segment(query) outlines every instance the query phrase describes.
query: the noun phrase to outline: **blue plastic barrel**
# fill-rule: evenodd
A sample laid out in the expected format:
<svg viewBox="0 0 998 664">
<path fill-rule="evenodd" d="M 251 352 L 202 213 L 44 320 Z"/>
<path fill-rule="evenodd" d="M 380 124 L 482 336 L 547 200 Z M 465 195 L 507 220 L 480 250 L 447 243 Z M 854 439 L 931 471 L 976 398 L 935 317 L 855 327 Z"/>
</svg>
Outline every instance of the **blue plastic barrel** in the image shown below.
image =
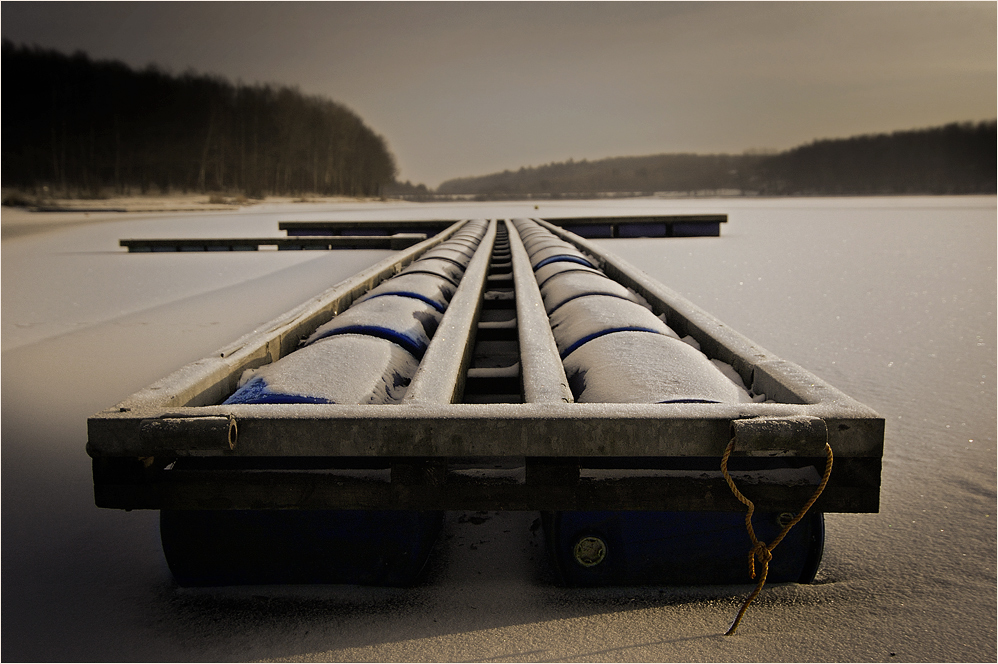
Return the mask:
<svg viewBox="0 0 998 664">
<path fill-rule="evenodd" d="M 213 586 L 259 584 L 346 584 L 385 586 L 411 586 L 420 579 L 442 525 L 443 512 L 391 511 L 243 510 L 163 511 L 160 517 L 161 539 L 169 568 L 180 586 Z"/>
<path fill-rule="evenodd" d="M 748 552 L 751 547 L 743 512 L 581 512 L 565 511 L 542 513 L 542 522 L 550 558 L 562 584 L 573 586 L 697 585 L 753 583 L 748 570 Z M 810 583 L 814 578 L 822 555 L 824 543 L 824 523 L 822 513 L 808 513 L 773 551 L 767 579 L 769 583 L 793 582 Z M 772 542 L 792 515 L 771 513 L 757 513 L 752 521 L 757 537 L 764 542 Z"/>
<path fill-rule="evenodd" d="M 627 288 L 603 275 L 585 271 L 566 271 L 558 274 L 548 279 L 540 290 L 546 311 L 550 315 L 562 305 L 576 298 L 588 295 L 607 295 L 634 301 L 634 296 Z"/>
</svg>

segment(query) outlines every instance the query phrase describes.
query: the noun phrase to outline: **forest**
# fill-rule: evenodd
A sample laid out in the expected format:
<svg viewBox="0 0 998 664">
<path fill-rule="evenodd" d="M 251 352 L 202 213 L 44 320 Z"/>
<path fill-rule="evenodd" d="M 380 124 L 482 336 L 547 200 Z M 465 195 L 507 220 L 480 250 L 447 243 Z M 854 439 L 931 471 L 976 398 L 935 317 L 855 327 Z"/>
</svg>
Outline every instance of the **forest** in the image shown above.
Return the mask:
<svg viewBox="0 0 998 664">
<path fill-rule="evenodd" d="M 941 127 L 829 140 L 820 140 L 779 153 L 728 155 L 669 154 L 562 162 L 475 177 L 458 178 L 443 182 L 437 189 L 437 194 L 474 195 L 484 198 L 515 198 L 525 196 L 635 195 L 656 193 L 758 195 L 867 195 L 996 193 L 996 121 L 973 123 L 953 123 Z"/>
<path fill-rule="evenodd" d="M 107 194 L 189 192 L 228 192 L 254 197 L 301 194 L 374 196 L 395 179 L 397 165 L 384 140 L 347 108 L 326 98 L 306 95 L 294 87 L 232 83 L 220 77 L 188 72 L 175 76 L 150 66 L 138 72 L 117 61 L 94 61 L 81 51 L 70 56 L 36 47 L 16 46 L 5 39 L 2 45 L 4 107 L 2 121 L 2 185 L 37 192 L 44 187 L 63 196 L 96 197 Z"/>
<path fill-rule="evenodd" d="M 81 51 L 71 55 L 2 42 L 4 109 L 2 120 L 2 186 L 58 197 L 97 197 L 135 193 L 216 192 L 259 198 L 269 195 L 309 195 L 381 196 L 423 199 L 468 196 L 487 198 L 621 196 L 666 193 L 678 195 L 856 195 L 996 193 L 996 122 L 957 123 L 931 128 L 817 141 L 782 152 L 767 154 L 667 154 L 562 162 L 446 181 L 434 192 L 421 185 L 396 181 L 397 167 L 385 141 L 344 105 L 285 86 L 232 83 L 224 78 L 192 72 L 174 75 L 150 66 L 138 72 L 117 61 L 94 61 Z"/>
</svg>

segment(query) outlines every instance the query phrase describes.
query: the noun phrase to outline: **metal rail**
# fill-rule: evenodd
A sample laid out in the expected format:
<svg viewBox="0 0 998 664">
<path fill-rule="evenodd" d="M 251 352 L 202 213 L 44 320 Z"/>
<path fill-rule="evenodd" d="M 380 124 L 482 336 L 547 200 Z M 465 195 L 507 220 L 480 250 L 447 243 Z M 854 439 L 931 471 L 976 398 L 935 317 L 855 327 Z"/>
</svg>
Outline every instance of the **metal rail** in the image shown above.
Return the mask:
<svg viewBox="0 0 998 664">
<path fill-rule="evenodd" d="M 528 403 L 573 403 L 573 399 L 551 330 L 549 322 L 527 253 L 517 233 L 511 231 L 510 239 L 513 273 L 516 295 L 518 328 L 523 379 L 524 400 Z"/>
<path fill-rule="evenodd" d="M 352 301 L 455 232 L 461 223 L 375 266 L 275 320 L 269 327 L 186 367 L 89 420 L 88 452 L 94 459 L 95 497 L 99 506 L 126 509 L 474 509 L 741 510 L 721 477 L 718 460 L 733 436 L 737 447 L 729 467 L 760 510 L 793 511 L 810 495 L 823 460 L 812 450 L 826 441 L 835 449 L 836 463 L 828 486 L 814 509 L 829 512 L 869 512 L 878 510 L 884 421 L 877 414 L 797 366 L 773 356 L 683 298 L 597 246 L 546 222 L 540 224 L 593 258 L 609 276 L 643 296 L 679 334 L 693 336 L 708 356 L 730 363 L 755 392 L 769 395 L 771 403 L 600 404 L 574 403 L 534 277 L 516 229 L 507 223 L 512 275 L 492 256 L 501 222 L 493 221 L 466 271 L 402 404 L 377 406 L 325 404 L 219 405 L 235 388 L 242 371 L 278 360 Z M 514 334 L 520 362 L 500 368 L 469 368 L 471 354 L 491 335 Z M 460 403 L 466 381 L 496 380 L 506 387 L 519 376 L 522 403 Z M 351 468 L 392 468 L 388 483 L 350 474 Z M 513 307 L 507 319 L 484 320 L 484 308 Z M 198 456 L 198 470 L 174 470 L 174 459 Z M 504 459 L 503 473 L 489 472 L 485 460 Z"/>
<path fill-rule="evenodd" d="M 489 261 L 496 235 L 496 221 L 493 220 L 475 255 L 464 274 L 458 289 L 451 301 L 404 399 L 406 405 L 450 404 L 459 398 L 464 388 L 464 377 L 467 372 L 473 340 L 472 335 L 480 314 L 482 303 L 482 293 L 488 273 Z"/>
</svg>

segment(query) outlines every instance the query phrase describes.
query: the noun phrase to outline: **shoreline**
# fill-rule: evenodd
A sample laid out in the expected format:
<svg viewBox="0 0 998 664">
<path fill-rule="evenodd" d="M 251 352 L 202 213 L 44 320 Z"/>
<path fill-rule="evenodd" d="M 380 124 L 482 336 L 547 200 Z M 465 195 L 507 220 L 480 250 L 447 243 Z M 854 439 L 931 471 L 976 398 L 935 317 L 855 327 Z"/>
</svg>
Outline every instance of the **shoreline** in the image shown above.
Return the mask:
<svg viewBox="0 0 998 664">
<path fill-rule="evenodd" d="M 22 207 L 3 205 L 0 220 L 0 240 L 14 239 L 74 226 L 131 219 L 138 215 L 181 214 L 215 212 L 234 212 L 260 205 L 289 204 L 320 204 L 368 202 L 381 199 L 342 197 L 268 197 L 264 199 L 246 199 L 242 197 L 223 197 L 213 194 L 176 194 L 152 196 L 126 196 L 97 199 L 48 199 L 42 205 Z"/>
<path fill-rule="evenodd" d="M 0 209 L 0 240 L 6 241 L 77 226 L 131 220 L 145 216 L 188 215 L 195 213 L 236 213 L 257 207 L 353 204 L 391 207 L 413 205 L 432 207 L 433 201 L 412 201 L 394 198 L 389 199 L 341 197 L 271 197 L 244 201 L 240 198 L 229 198 L 227 203 L 210 202 L 217 194 L 173 194 L 164 196 L 133 196 L 98 199 L 50 199 L 42 209 L 3 205 Z M 452 201 L 435 203 L 442 206 L 461 205 L 478 207 L 501 206 L 543 206 L 547 209 L 595 204 L 601 208 L 608 205 L 627 205 L 629 200 L 655 204 L 705 204 L 712 200 L 730 204 L 736 201 L 771 201 L 781 208 L 797 205 L 802 200 L 814 201 L 819 198 L 838 200 L 866 201 L 877 200 L 882 202 L 872 207 L 882 207 L 885 199 L 895 202 L 906 199 L 945 199 L 994 198 L 995 194 L 911 195 L 834 197 L 754 196 L 711 198 L 692 197 L 687 199 L 669 198 L 581 199 L 494 201 Z"/>
</svg>

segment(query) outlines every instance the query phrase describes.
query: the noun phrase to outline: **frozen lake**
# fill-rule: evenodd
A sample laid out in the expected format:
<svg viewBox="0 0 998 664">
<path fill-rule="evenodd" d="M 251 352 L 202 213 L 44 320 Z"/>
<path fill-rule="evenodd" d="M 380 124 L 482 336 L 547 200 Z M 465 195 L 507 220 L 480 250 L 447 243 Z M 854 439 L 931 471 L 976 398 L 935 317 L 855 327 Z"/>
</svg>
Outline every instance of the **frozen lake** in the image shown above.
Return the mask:
<svg viewBox="0 0 998 664">
<path fill-rule="evenodd" d="M 869 661 L 995 661 L 996 651 L 996 198 L 990 197 L 707 199 L 518 203 L 255 206 L 240 212 L 197 215 L 117 215 L 112 221 L 45 226 L 45 232 L 12 234 L 2 241 L 2 336 L 3 660 L 292 660 Z M 157 513 L 98 510 L 93 504 L 85 419 L 186 363 L 198 359 L 385 256 L 388 251 L 126 254 L 116 244 L 121 237 L 276 236 L 278 220 L 564 216 L 592 214 L 594 208 L 617 214 L 728 213 L 721 238 L 624 239 L 599 242 L 770 351 L 802 366 L 884 415 L 887 424 L 880 514 L 827 516 L 826 553 L 815 585 L 769 586 L 751 608 L 735 637 L 722 637 L 748 587 L 565 589 L 552 584 L 532 513 L 489 513 L 471 522 L 465 513 L 451 512 L 427 582 L 410 590 L 347 587 L 261 587 L 207 590 L 180 589 L 173 583 L 159 546 Z"/>
</svg>

